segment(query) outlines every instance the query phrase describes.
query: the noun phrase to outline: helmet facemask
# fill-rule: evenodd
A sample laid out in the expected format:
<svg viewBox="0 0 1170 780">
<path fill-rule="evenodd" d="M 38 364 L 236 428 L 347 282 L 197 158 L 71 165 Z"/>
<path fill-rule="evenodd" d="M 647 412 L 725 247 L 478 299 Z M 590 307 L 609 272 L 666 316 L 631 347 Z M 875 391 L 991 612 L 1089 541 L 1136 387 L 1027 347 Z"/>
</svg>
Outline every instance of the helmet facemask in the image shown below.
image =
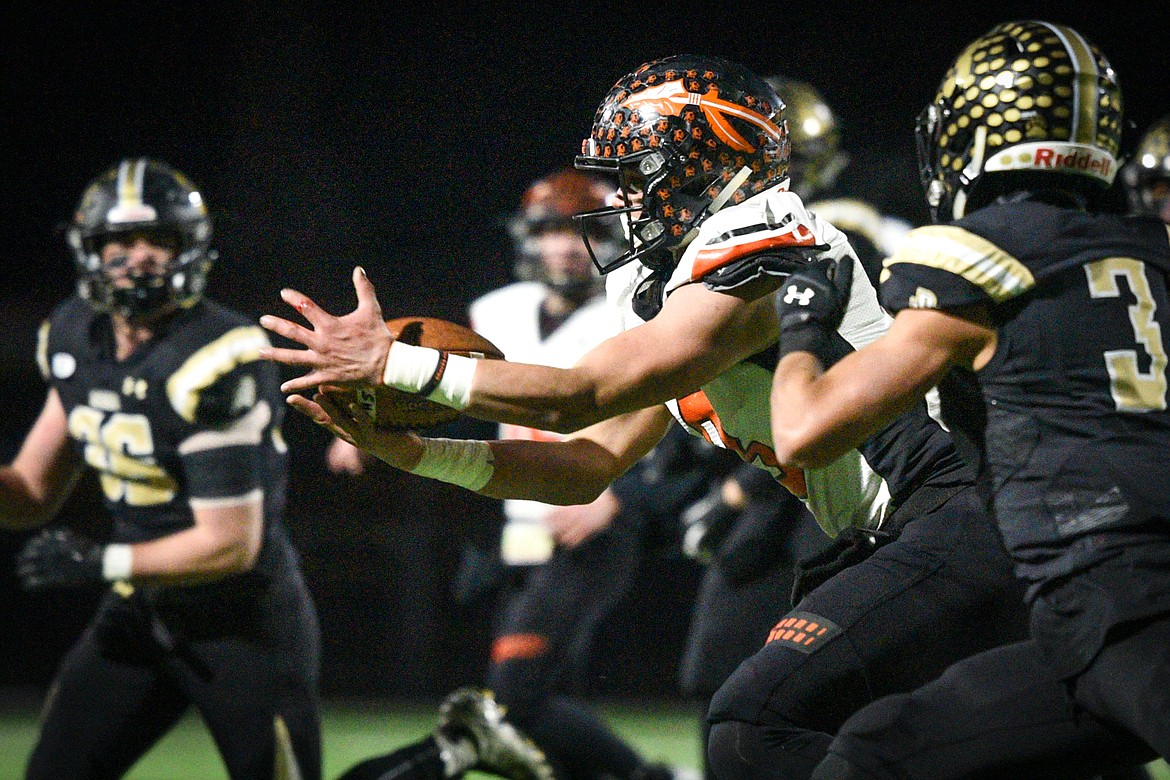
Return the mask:
<svg viewBox="0 0 1170 780">
<path fill-rule="evenodd" d="M 214 259 L 214 252 L 209 251 L 205 243 L 191 245 L 179 232 L 166 228 L 138 228 L 130 231 L 104 233 L 80 240 L 81 251 L 75 253 L 78 269 L 78 291 L 97 311 L 115 313 L 132 321 L 149 321 L 178 307 L 189 305 L 202 296 L 205 290 L 207 274 Z M 125 270 L 129 256 L 116 256 L 107 262 L 102 259 L 104 246 L 114 240 L 139 234 L 155 246 L 162 246 L 172 250 L 173 256 L 160 266 L 145 270 Z"/>
</svg>

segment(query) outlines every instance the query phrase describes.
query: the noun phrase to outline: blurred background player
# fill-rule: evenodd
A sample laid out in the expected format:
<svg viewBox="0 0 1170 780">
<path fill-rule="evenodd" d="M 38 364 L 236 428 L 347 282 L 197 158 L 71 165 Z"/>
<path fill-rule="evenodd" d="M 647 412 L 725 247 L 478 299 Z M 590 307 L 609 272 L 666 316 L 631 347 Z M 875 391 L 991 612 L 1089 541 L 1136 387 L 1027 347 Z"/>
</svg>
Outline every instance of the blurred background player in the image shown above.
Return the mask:
<svg viewBox="0 0 1170 780">
<path fill-rule="evenodd" d="M 448 698 L 438 731 L 431 738 L 359 764 L 343 776 L 349 780 L 411 770 L 410 777 L 450 777 L 472 766 L 497 772 L 536 771 L 516 767 L 526 749 L 510 733 L 503 739 L 512 745 L 505 766 L 476 756 L 474 729 L 463 728 L 468 719 L 528 735 L 561 778 L 670 778 L 674 770 L 646 762 L 611 730 L 582 699 L 597 627 L 628 593 L 639 565 L 651 548 L 677 536 L 673 529 L 681 509 L 706 491 L 711 481 L 739 461 L 727 452 L 692 448 L 680 428 L 660 448 L 589 505 L 555 506 L 531 500 L 504 500 L 504 523 L 490 550 L 477 545 L 466 551 L 455 589 L 464 602 L 486 593 L 501 597 L 486 683 L 491 693 L 462 689 L 451 696 L 464 704 L 453 709 Z M 479 297 L 469 306 L 470 326 L 500 348 L 511 361 L 569 367 L 591 348 L 621 330 L 614 310 L 605 302 L 604 289 L 572 215 L 601 208 L 613 189 L 598 178 L 569 168 L 542 178 L 530 185 L 508 227 L 515 245 L 517 281 Z M 330 463 L 347 470 L 360 461 L 361 451 L 338 438 L 330 445 Z M 556 441 L 560 436 L 527 427 L 501 425 L 502 439 Z M 442 747 L 461 731 L 473 735 L 463 753 Z M 507 721 L 482 714 L 500 706 L 505 710 Z M 617 242 L 618 237 L 597 233 L 593 240 Z M 495 738 L 482 727 L 480 743 Z"/>
<path fill-rule="evenodd" d="M 842 196 L 838 188 L 840 177 L 850 160 L 848 153 L 841 149 L 842 124 L 819 91 L 809 83 L 781 75 L 772 75 L 765 79 L 784 102 L 791 144 L 789 171 L 791 189 L 807 204 L 809 209 L 845 233 L 872 283 L 877 286 L 882 260 L 892 254 L 911 227 L 909 223 L 892 216 L 882 214 L 875 206 L 859 198 Z"/>
<path fill-rule="evenodd" d="M 1146 130 L 1132 159 L 1121 171 L 1129 200 L 1130 209 L 1133 213 L 1153 215 L 1170 225 L 1170 113 L 1160 119 Z"/>
<path fill-rule="evenodd" d="M 107 544 L 90 541 L 61 524 L 30 539 L 18 556 L 17 573 L 27 589 L 111 585 L 90 625 L 63 660 L 45 705 L 41 731 L 27 768 L 28 778 L 117 778 L 127 771 L 193 704 L 207 725 L 232 779 L 317 778 L 321 777 L 317 692 L 320 642 L 314 606 L 281 520 L 286 490 L 285 448 L 279 429 L 284 410 L 276 367 L 257 358 L 268 337 L 249 319 L 204 298 L 213 226 L 200 193 L 184 175 L 158 160 L 125 159 L 93 180 L 85 190 L 66 233 L 78 270 L 78 293 L 57 307 L 40 331 L 38 361 L 50 389 L 45 405 L 12 465 L 0 469 L 0 525 L 18 530 L 50 523 L 85 468 L 96 470 L 113 527 Z"/>
</svg>

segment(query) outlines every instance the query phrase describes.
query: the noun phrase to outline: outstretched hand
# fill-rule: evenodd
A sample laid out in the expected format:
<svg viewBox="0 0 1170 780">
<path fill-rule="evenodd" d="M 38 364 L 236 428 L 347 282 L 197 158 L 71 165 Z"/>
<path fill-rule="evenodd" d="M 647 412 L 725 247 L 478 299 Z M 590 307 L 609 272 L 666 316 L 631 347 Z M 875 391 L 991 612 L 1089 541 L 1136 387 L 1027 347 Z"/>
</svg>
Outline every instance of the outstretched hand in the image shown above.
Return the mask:
<svg viewBox="0 0 1170 780">
<path fill-rule="evenodd" d="M 411 431 L 394 431 L 375 428 L 367 413 L 351 404 L 346 408 L 325 393 L 319 392 L 311 399 L 298 394 L 290 395 L 287 399 L 287 404 L 342 440 L 400 469 L 408 470 L 416 465 L 422 452 L 422 445 L 419 436 Z"/>
<path fill-rule="evenodd" d="M 308 367 L 309 372 L 282 384 L 282 392 L 295 392 L 327 384 L 339 386 L 380 385 L 392 338 L 386 327 L 374 287 L 361 267 L 353 271 L 353 282 L 359 304 L 351 313 L 341 316 L 330 315 L 302 293 L 289 289 L 281 290 L 281 298 L 309 322 L 311 329 L 271 314 L 262 316 L 259 323 L 268 330 L 303 345 L 305 349 L 266 347 L 260 351 L 261 357 L 288 365 Z"/>
</svg>

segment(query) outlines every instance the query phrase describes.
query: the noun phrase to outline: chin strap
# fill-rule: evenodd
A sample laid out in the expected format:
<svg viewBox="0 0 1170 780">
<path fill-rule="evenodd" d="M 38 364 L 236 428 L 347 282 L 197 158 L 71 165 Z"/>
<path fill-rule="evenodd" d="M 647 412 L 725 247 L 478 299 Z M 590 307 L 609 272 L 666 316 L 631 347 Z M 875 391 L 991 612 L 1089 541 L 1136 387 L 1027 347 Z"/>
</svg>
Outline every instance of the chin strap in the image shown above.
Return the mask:
<svg viewBox="0 0 1170 780">
<path fill-rule="evenodd" d="M 711 202 L 707 209 L 705 219 L 721 210 L 739 188 L 751 176 L 752 170 L 749 166 L 743 166 L 731 179 L 728 183 Z M 697 235 L 700 227 L 694 226 L 673 249 L 677 259 L 682 252 Z"/>
</svg>

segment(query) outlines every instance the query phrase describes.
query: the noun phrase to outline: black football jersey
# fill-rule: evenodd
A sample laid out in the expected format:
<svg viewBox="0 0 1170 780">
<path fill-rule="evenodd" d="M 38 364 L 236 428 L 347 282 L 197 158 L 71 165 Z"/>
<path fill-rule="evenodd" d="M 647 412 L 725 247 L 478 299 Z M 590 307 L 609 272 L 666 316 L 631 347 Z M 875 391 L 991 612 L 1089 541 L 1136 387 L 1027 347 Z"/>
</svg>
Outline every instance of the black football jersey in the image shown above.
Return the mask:
<svg viewBox="0 0 1170 780">
<path fill-rule="evenodd" d="M 134 543 L 170 534 L 193 526 L 193 508 L 233 503 L 246 496 L 263 495 L 267 529 L 265 547 L 269 546 L 284 508 L 286 489 L 286 448 L 279 432 L 284 408 L 276 366 L 259 358 L 258 350 L 269 343 L 264 331 L 244 317 L 205 299 L 179 314 L 123 362 L 116 359 L 111 321 L 76 296 L 61 304 L 40 329 L 37 360 L 46 379 L 59 394 L 67 414 L 69 434 L 85 462 L 98 473 L 106 507 L 113 518 L 112 542 Z"/>
<path fill-rule="evenodd" d="M 1170 243 L 1165 225 L 1152 219 L 1090 213 L 1030 199 L 994 203 L 953 224 L 918 228 L 885 264 L 881 294 L 887 309 L 926 308 L 948 309 L 973 304 L 986 305 L 997 331 L 997 350 L 988 364 L 977 372 L 955 371 L 942 383 L 944 418 L 979 471 L 979 479 L 1020 573 L 1036 586 L 1109 561 L 1143 556 L 1142 535 L 1164 533 L 1170 516 L 1170 419 L 1166 364 L 1170 341 L 1170 303 L 1166 275 L 1170 265 Z"/>
</svg>

